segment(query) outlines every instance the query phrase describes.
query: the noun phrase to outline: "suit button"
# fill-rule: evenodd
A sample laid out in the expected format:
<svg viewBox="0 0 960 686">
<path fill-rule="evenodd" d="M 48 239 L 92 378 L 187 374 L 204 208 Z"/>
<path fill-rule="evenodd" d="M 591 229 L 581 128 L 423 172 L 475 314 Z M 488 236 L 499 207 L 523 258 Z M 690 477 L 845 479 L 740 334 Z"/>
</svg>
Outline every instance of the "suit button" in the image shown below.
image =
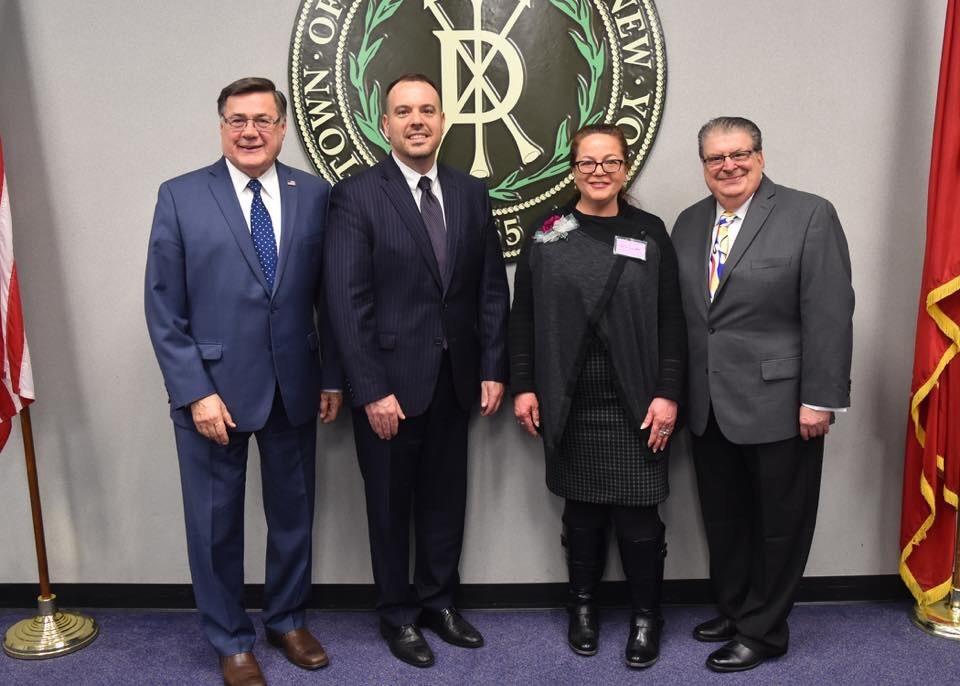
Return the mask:
<svg viewBox="0 0 960 686">
<path fill-rule="evenodd" d="M 442 337 L 438 337 L 433 339 L 433 345 L 438 346 L 442 345 L 443 341 Z"/>
<path fill-rule="evenodd" d="M 712 327 L 708 329 L 708 333 L 712 335 L 713 334 L 715 333 L 715 328 Z"/>
</svg>

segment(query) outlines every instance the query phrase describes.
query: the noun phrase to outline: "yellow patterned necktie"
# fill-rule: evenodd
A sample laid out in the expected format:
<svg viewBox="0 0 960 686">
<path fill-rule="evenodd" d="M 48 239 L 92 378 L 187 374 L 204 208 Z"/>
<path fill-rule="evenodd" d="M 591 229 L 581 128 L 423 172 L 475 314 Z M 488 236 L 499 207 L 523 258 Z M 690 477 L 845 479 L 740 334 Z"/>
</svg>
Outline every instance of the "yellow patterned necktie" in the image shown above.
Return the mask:
<svg viewBox="0 0 960 686">
<path fill-rule="evenodd" d="M 708 285 L 710 299 L 712 303 L 724 271 L 725 263 L 729 250 L 729 228 L 736 216 L 735 212 L 725 211 L 721 215 L 717 223 L 717 233 L 710 254 Z"/>
</svg>

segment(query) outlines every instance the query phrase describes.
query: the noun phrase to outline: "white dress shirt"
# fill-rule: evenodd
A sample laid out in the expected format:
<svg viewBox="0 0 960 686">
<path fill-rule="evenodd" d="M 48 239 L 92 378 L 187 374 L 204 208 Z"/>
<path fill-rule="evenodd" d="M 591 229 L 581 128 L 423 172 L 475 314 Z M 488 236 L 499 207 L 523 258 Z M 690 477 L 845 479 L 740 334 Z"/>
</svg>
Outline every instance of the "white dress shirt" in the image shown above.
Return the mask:
<svg viewBox="0 0 960 686">
<path fill-rule="evenodd" d="M 729 225 L 728 230 L 728 259 L 730 253 L 732 253 L 734 243 L 739 233 L 740 228 L 754 196 L 752 194 L 740 207 L 736 209 L 734 218 Z M 719 222 L 720 216 L 726 211 L 717 201 L 715 220 L 711 236 L 711 246 L 715 243 L 718 229 L 717 223 Z M 801 403 L 803 406 L 813 410 L 840 413 L 846 412 L 848 408 L 835 408 L 818 406 L 805 403 Z"/>
<path fill-rule="evenodd" d="M 270 216 L 278 250 L 280 245 L 282 218 L 279 179 L 276 169 L 276 164 L 272 164 L 259 178 L 261 185 L 261 197 Z M 251 178 L 231 163 L 229 159 L 225 159 L 234 189 L 237 195 L 249 232 L 251 210 L 254 194 L 247 186 Z"/>
<path fill-rule="evenodd" d="M 411 168 L 398 159 L 395 153 L 391 152 L 392 157 L 400 169 L 413 195 L 416 204 L 419 209 L 422 192 L 418 185 L 421 177 L 425 176 L 431 179 L 431 191 L 439 203 L 444 216 L 444 225 L 446 221 L 442 191 L 439 183 L 438 174 L 438 170 L 436 161 L 427 173 L 423 174 Z"/>
<path fill-rule="evenodd" d="M 733 245 L 739 233 L 740 227 L 754 196 L 752 194 L 735 212 L 736 215 L 728 226 L 728 257 L 732 251 Z M 717 224 L 721 216 L 726 210 L 717 201 L 716 206 L 716 211 L 714 224 L 712 232 L 710 245 L 713 246 L 716 240 L 718 228 Z"/>
</svg>

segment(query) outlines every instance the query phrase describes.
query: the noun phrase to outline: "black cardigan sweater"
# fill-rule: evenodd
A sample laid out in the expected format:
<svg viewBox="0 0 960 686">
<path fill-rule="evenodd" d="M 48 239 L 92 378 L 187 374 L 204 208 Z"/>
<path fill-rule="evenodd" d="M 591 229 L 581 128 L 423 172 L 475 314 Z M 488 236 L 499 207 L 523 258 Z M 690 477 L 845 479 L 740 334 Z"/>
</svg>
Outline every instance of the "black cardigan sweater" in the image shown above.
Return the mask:
<svg viewBox="0 0 960 686">
<path fill-rule="evenodd" d="M 574 202 L 558 211 L 562 215 L 573 213 L 580 225 L 577 230 L 612 246 L 616 236 L 655 241 L 662 255 L 659 271 L 658 304 L 659 365 L 654 397 L 662 397 L 680 403 L 685 389 L 686 347 L 686 329 L 679 288 L 677 257 L 663 221 L 658 217 L 633 206 L 621 199 L 617 217 L 597 217 L 584 214 L 574 209 Z M 509 335 L 511 391 L 514 395 L 525 392 L 536 392 L 534 376 L 534 304 L 529 257 L 533 234 L 543 224 L 542 220 L 533 225 L 518 258 L 514 284 L 514 296 L 509 325 Z"/>
</svg>

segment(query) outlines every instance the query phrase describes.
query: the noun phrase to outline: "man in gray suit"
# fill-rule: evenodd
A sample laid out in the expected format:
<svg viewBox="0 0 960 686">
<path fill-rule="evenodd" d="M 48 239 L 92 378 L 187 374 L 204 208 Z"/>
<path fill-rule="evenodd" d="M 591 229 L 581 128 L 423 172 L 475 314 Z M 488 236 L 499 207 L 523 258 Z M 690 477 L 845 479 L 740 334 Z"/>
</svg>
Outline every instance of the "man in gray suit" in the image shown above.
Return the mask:
<svg viewBox="0 0 960 686">
<path fill-rule="evenodd" d="M 743 671 L 786 652 L 789 638 L 787 620 L 808 556 L 816 520 L 824 441 L 835 413 L 849 406 L 854 298 L 847 242 L 833 206 L 825 199 L 776 184 L 765 176 L 761 132 L 753 122 L 736 116 L 712 119 L 699 131 L 699 151 L 710 196 L 681 212 L 672 233 L 680 268 L 680 280 L 689 339 L 688 405 L 693 455 L 710 557 L 710 575 L 720 615 L 694 628 L 696 639 L 726 643 L 707 658 L 707 667 L 720 672 Z"/>
</svg>

